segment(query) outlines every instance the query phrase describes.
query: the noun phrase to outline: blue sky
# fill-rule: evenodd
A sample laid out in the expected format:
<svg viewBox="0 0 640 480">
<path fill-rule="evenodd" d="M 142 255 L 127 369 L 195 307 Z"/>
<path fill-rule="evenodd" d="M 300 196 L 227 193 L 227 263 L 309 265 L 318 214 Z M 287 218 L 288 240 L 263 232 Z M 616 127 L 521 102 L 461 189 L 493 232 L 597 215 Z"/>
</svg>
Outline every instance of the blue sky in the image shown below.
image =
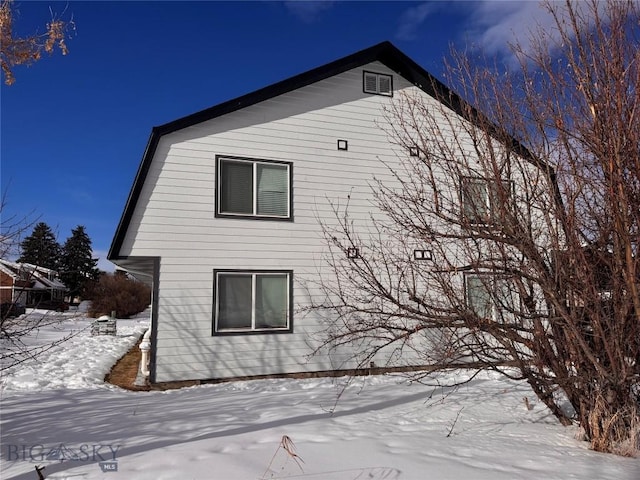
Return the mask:
<svg viewBox="0 0 640 480">
<path fill-rule="evenodd" d="M 13 215 L 49 223 L 62 244 L 77 225 L 85 225 L 102 269 L 114 269 L 105 259 L 152 127 L 217 104 L 342 57 L 388 39 L 428 71 L 442 78 L 442 60 L 450 46 L 482 46 L 489 54 L 506 55 L 506 45 L 516 31 L 520 32 L 542 18 L 536 2 L 450 1 L 428 2 L 281 2 L 272 1 L 250 2 L 89 2 L 17 2 L 19 15 L 14 24 L 19 34 L 42 30 L 54 11 L 74 20 L 76 28 L 68 42 L 69 54 L 46 57 L 30 67 L 15 67 L 16 84 L 0 87 L 1 163 L 0 187 L 6 198 L 2 221 Z"/>
</svg>

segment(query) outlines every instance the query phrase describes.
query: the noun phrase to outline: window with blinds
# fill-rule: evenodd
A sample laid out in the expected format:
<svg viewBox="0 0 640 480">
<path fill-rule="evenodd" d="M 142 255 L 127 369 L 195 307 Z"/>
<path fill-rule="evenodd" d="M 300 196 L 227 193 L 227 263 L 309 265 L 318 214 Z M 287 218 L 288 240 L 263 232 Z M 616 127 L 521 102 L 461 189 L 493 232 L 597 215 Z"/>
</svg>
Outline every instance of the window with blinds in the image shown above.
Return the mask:
<svg viewBox="0 0 640 480">
<path fill-rule="evenodd" d="M 291 271 L 275 271 L 215 270 L 214 321 L 214 333 L 291 332 Z"/>
<path fill-rule="evenodd" d="M 465 295 L 467 307 L 476 315 L 480 318 L 500 322 L 511 321 L 513 318 L 513 314 L 519 310 L 519 300 L 513 280 L 509 277 L 498 275 L 494 275 L 487 273 L 481 273 L 477 274 L 465 274 Z"/>
<path fill-rule="evenodd" d="M 283 162 L 262 161 L 258 160 L 220 157 L 217 163 L 217 201 L 216 216 L 232 216 L 281 219 L 291 219 L 291 201 L 290 186 L 291 164 Z"/>
<path fill-rule="evenodd" d="M 505 180 L 500 181 L 499 183 L 492 179 L 488 179 L 479 177 L 462 177 L 460 182 L 461 186 L 462 214 L 463 219 L 472 224 L 485 225 L 495 225 L 500 224 L 502 210 L 508 207 L 513 200 L 513 186 L 512 182 Z"/>
</svg>

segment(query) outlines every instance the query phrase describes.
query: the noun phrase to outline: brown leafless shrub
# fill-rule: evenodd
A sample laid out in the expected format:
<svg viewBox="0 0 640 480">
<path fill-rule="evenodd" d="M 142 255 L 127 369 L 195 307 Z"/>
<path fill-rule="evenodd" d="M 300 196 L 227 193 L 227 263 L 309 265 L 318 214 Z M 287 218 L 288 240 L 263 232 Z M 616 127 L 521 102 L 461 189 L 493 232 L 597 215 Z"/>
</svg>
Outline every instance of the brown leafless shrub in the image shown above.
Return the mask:
<svg viewBox="0 0 640 480">
<path fill-rule="evenodd" d="M 512 50 L 521 63 L 518 72 L 479 67 L 463 54 L 454 54 L 449 67 L 449 83 L 476 107 L 460 104 L 464 121 L 449 108 L 451 98 L 431 102 L 408 91 L 393 98 L 383 128 L 399 151 L 397 166 L 390 166 L 394 183 L 379 181 L 372 187 L 381 216 L 373 214 L 366 227 L 352 220 L 348 206 L 333 205 L 337 222 L 323 225 L 331 252 L 328 261 L 333 277 L 320 285 L 327 299 L 312 306 L 315 311 L 328 313 L 323 347 L 358 346 L 357 360 L 365 366 L 384 350 L 390 359 L 419 354 L 424 362 L 445 367 L 465 362 L 527 381 L 538 397 L 565 426 L 576 420 L 595 450 L 630 455 L 638 452 L 638 417 L 640 409 L 640 256 L 640 79 L 639 4 L 632 1 L 586 2 L 546 3 L 556 22 L 554 32 L 539 29 L 527 51 L 515 44 Z M 432 261 L 414 261 L 413 250 L 426 248 L 432 253 Z M 409 148 L 418 148 L 419 156 L 408 156 Z M 358 256 L 346 254 L 358 247 Z"/>
<path fill-rule="evenodd" d="M 121 273 L 111 274 L 104 273 L 100 278 L 90 289 L 87 298 L 91 299 L 91 305 L 89 311 L 90 317 L 97 317 L 115 312 L 118 318 L 127 318 L 143 311 L 148 307 L 151 301 L 151 292 L 148 286 Z"/>
</svg>

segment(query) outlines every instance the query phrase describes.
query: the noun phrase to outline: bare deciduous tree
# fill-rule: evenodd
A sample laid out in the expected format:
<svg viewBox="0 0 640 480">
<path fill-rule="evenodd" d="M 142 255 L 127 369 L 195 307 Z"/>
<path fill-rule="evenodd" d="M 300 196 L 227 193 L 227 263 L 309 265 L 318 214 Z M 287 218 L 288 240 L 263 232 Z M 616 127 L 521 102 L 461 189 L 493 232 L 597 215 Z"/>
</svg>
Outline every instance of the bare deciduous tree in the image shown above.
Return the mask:
<svg viewBox="0 0 640 480">
<path fill-rule="evenodd" d="M 397 95 L 387 112 L 388 122 L 382 127 L 401 151 L 418 153 L 398 159 L 400 167 L 392 167 L 396 183 L 376 182 L 373 192 L 382 215 L 372 217 L 368 230 L 354 225 L 346 208 L 335 207 L 337 227 L 325 224 L 325 234 L 334 254 L 329 261 L 335 277 L 321 284 L 327 298 L 311 308 L 332 313 L 323 346 L 357 345 L 360 364 L 367 365 L 382 349 L 393 353 L 388 358 L 417 355 L 426 363 L 443 367 L 468 363 L 528 381 L 537 396 L 565 426 L 577 420 L 594 450 L 633 455 L 640 451 L 640 258 L 640 81 L 639 6 L 633 1 L 603 3 L 592 1 L 545 4 L 555 20 L 554 29 L 536 31 L 529 49 L 512 47 L 521 64 L 517 72 L 477 67 L 463 54 L 453 54 L 448 81 L 470 102 L 462 105 L 465 121 L 448 107 L 449 97 L 434 103 L 408 93 Z M 356 247 L 358 255 L 344 255 Z"/>
<path fill-rule="evenodd" d="M 39 60 L 44 52 L 52 54 L 56 46 L 64 56 L 68 53 L 66 39 L 68 31 L 74 29 L 74 23 L 72 19 L 68 21 L 59 16 L 52 15 L 51 21 L 45 25 L 45 33 L 37 33 L 24 37 L 16 37 L 14 30 L 14 22 L 17 15 L 13 0 L 1 0 L 0 7 L 0 67 L 4 75 L 6 85 L 12 85 L 15 81 L 13 70 L 15 66 L 32 64 Z"/>
</svg>

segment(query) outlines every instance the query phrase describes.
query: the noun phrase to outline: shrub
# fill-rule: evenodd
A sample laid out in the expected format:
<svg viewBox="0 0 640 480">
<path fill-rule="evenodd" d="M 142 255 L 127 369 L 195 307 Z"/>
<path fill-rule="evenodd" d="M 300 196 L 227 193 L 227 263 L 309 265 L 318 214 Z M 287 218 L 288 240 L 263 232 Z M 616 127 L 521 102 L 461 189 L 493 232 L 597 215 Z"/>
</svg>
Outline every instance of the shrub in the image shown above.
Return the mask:
<svg viewBox="0 0 640 480">
<path fill-rule="evenodd" d="M 116 311 L 116 318 L 128 318 L 146 309 L 149 305 L 151 301 L 151 291 L 149 287 L 143 283 L 131 278 L 124 274 L 120 273 L 113 274 L 105 273 L 100 278 L 91 288 L 88 296 L 91 301 L 91 306 L 88 313 L 92 317 L 98 317 Z"/>
</svg>

